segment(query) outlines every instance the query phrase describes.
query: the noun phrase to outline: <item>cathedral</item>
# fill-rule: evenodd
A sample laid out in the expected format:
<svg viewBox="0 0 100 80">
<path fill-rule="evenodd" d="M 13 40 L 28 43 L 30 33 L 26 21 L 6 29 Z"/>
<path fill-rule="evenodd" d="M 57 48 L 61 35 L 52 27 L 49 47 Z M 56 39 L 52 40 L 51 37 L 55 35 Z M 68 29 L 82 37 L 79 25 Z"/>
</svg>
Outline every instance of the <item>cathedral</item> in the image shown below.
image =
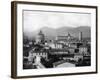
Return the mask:
<svg viewBox="0 0 100 80">
<path fill-rule="evenodd" d="M 61 41 L 70 41 L 75 40 L 75 37 L 71 36 L 71 34 L 69 32 L 67 36 L 58 36 L 57 35 L 56 40 Z M 79 32 L 78 40 L 81 41 L 82 39 L 82 32 Z"/>
</svg>

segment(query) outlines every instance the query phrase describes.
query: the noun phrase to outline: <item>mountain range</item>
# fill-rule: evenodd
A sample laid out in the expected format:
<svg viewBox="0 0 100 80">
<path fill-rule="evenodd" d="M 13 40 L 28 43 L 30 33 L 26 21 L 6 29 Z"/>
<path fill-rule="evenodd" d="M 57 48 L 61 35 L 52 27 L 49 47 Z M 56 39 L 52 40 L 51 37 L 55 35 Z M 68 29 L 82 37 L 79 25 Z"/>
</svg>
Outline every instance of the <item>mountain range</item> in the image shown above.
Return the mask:
<svg viewBox="0 0 100 80">
<path fill-rule="evenodd" d="M 61 35 L 66 35 L 67 37 L 68 33 L 72 36 L 74 37 L 78 37 L 79 36 L 79 32 L 82 32 L 82 37 L 85 38 L 90 38 L 91 32 L 91 27 L 87 26 L 83 26 L 77 27 L 76 28 L 64 26 L 65 27 L 61 27 L 56 29 L 48 27 L 44 27 L 36 31 L 26 32 L 24 32 L 24 35 L 27 36 L 27 37 L 32 39 L 32 38 L 36 37 L 36 36 L 39 32 L 41 30 L 45 36 L 49 39 L 55 39 L 56 36 Z"/>
</svg>

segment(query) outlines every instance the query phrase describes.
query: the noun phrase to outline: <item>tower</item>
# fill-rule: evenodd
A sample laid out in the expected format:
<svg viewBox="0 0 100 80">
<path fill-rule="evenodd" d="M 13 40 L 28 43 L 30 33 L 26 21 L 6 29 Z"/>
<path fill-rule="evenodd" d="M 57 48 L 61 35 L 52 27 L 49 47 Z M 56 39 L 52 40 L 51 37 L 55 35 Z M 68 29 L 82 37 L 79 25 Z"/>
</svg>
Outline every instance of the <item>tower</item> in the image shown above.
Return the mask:
<svg viewBox="0 0 100 80">
<path fill-rule="evenodd" d="M 79 40 L 82 40 L 82 32 L 79 32 Z"/>
</svg>

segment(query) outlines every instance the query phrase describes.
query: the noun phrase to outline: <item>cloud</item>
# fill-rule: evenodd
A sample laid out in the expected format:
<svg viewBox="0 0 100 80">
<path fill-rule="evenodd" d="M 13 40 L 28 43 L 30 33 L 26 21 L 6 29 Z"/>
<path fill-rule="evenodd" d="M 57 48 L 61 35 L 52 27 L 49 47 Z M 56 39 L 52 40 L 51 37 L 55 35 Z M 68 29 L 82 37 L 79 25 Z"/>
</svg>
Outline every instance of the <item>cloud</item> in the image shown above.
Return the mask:
<svg viewBox="0 0 100 80">
<path fill-rule="evenodd" d="M 24 31 L 34 31 L 39 29 L 43 27 L 47 27 L 45 26 L 53 28 L 59 28 L 63 26 L 75 27 L 82 26 L 91 26 L 91 14 L 87 13 L 88 14 L 84 13 L 75 13 L 65 12 L 67 13 L 63 12 L 65 13 L 61 12 L 62 13 L 58 12 L 60 13 L 56 12 L 52 12 L 42 11 L 43 12 L 37 11 L 24 11 L 24 16 L 23 14 L 24 18 Z"/>
</svg>

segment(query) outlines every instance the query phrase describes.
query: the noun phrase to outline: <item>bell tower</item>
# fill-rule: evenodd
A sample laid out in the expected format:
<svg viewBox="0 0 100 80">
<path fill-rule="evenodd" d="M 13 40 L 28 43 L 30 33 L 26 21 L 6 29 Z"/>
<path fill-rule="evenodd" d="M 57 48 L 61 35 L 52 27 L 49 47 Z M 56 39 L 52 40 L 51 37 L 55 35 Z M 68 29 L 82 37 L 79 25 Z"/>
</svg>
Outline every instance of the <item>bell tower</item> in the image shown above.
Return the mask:
<svg viewBox="0 0 100 80">
<path fill-rule="evenodd" d="M 82 32 L 79 32 L 79 40 L 82 40 Z"/>
</svg>

